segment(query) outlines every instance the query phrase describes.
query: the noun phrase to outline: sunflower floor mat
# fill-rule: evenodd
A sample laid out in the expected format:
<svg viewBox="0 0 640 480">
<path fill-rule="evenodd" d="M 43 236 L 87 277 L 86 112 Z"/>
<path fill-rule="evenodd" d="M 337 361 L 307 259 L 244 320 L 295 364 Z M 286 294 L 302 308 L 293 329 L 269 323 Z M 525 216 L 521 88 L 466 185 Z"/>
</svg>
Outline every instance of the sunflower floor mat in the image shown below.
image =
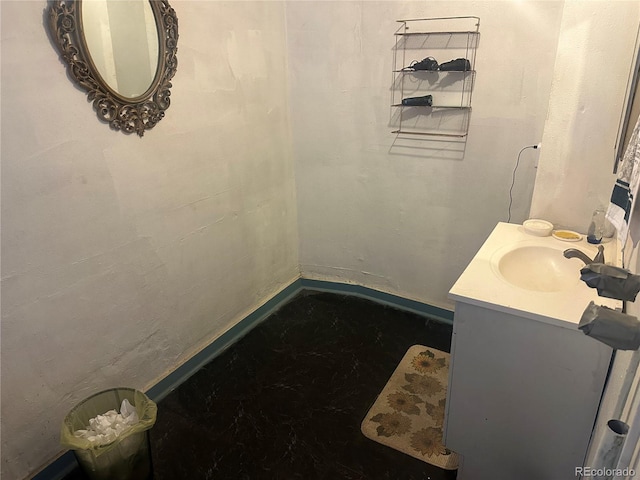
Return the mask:
<svg viewBox="0 0 640 480">
<path fill-rule="evenodd" d="M 449 354 L 438 350 L 420 345 L 413 345 L 406 353 L 361 424 L 362 433 L 368 438 L 443 469 L 454 470 L 458 468 L 459 459 L 457 454 L 444 447 L 442 440 L 449 366 Z"/>
</svg>

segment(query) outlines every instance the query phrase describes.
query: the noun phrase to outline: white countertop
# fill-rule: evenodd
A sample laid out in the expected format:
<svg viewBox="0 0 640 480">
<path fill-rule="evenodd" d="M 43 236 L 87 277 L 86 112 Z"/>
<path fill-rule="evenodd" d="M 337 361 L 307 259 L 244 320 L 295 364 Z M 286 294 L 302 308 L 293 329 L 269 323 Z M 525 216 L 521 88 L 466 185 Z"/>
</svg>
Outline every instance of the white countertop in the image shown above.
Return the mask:
<svg viewBox="0 0 640 480">
<path fill-rule="evenodd" d="M 622 308 L 622 301 L 597 296 L 596 290 L 589 287 L 579 279 L 579 270 L 584 264 L 577 259 L 567 259 L 568 262 L 577 262 L 576 267 L 577 283 L 568 290 L 553 292 L 534 291 L 518 287 L 510 283 L 496 271 L 495 262 L 496 256 L 512 246 L 516 248 L 521 245 L 537 245 L 563 249 L 576 248 L 593 258 L 597 252 L 597 246 L 587 243 L 584 238 L 577 242 L 567 242 L 551 237 L 537 237 L 526 233 L 521 225 L 499 222 L 493 231 L 464 271 L 449 292 L 449 297 L 456 301 L 480 306 L 559 326 L 576 330 L 583 312 L 590 301 L 612 308 Z M 621 266 L 621 258 L 615 239 L 605 244 L 605 263 Z"/>
</svg>

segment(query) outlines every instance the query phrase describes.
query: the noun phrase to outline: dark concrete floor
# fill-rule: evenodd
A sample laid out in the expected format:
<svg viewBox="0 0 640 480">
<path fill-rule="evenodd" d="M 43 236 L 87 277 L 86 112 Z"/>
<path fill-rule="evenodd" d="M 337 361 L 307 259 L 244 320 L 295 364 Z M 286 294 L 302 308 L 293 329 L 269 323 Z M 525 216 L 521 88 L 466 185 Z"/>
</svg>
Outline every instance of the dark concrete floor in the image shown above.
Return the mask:
<svg viewBox="0 0 640 480">
<path fill-rule="evenodd" d="M 392 479 L 455 479 L 455 472 L 440 469 L 367 439 L 360 431 L 360 423 L 410 345 L 420 344 L 449 352 L 452 326 L 358 298 L 325 293 L 303 292 L 194 375 L 159 403 L 157 421 L 150 433 L 155 480 L 246 479 L 350 479 L 357 480 Z M 64 480 L 81 480 L 84 475 L 76 469 Z"/>
</svg>

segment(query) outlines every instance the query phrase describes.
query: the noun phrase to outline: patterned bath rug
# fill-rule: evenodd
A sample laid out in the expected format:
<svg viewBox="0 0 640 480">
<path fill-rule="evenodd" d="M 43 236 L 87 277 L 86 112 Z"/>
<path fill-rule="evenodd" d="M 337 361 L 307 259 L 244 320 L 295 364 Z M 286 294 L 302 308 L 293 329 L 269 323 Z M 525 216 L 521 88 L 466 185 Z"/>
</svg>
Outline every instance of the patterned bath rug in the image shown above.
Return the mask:
<svg viewBox="0 0 640 480">
<path fill-rule="evenodd" d="M 420 345 L 413 345 L 407 352 L 374 403 L 361 424 L 362 433 L 368 438 L 443 469 L 454 470 L 458 468 L 458 455 L 443 446 L 442 439 L 449 366 L 449 354 Z"/>
</svg>

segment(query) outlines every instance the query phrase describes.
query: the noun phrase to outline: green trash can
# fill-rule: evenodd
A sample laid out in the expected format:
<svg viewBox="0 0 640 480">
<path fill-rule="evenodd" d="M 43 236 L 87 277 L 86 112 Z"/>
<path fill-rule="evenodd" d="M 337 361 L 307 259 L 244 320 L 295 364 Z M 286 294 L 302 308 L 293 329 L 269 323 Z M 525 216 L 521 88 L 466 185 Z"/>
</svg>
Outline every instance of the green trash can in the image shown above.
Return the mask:
<svg viewBox="0 0 640 480">
<path fill-rule="evenodd" d="M 61 433 L 61 445 L 73 450 L 81 468 L 91 480 L 150 480 L 153 474 L 148 431 L 156 423 L 157 405 L 143 393 L 132 388 L 114 388 L 97 393 L 82 401 L 69 412 L 63 421 Z M 89 420 L 110 410 L 119 411 L 122 403 L 126 398 L 135 409 L 140 421 L 129 428 L 110 443 L 97 445 L 84 438 L 75 437 L 74 433 L 79 430 L 86 429 L 89 424 Z"/>
</svg>

